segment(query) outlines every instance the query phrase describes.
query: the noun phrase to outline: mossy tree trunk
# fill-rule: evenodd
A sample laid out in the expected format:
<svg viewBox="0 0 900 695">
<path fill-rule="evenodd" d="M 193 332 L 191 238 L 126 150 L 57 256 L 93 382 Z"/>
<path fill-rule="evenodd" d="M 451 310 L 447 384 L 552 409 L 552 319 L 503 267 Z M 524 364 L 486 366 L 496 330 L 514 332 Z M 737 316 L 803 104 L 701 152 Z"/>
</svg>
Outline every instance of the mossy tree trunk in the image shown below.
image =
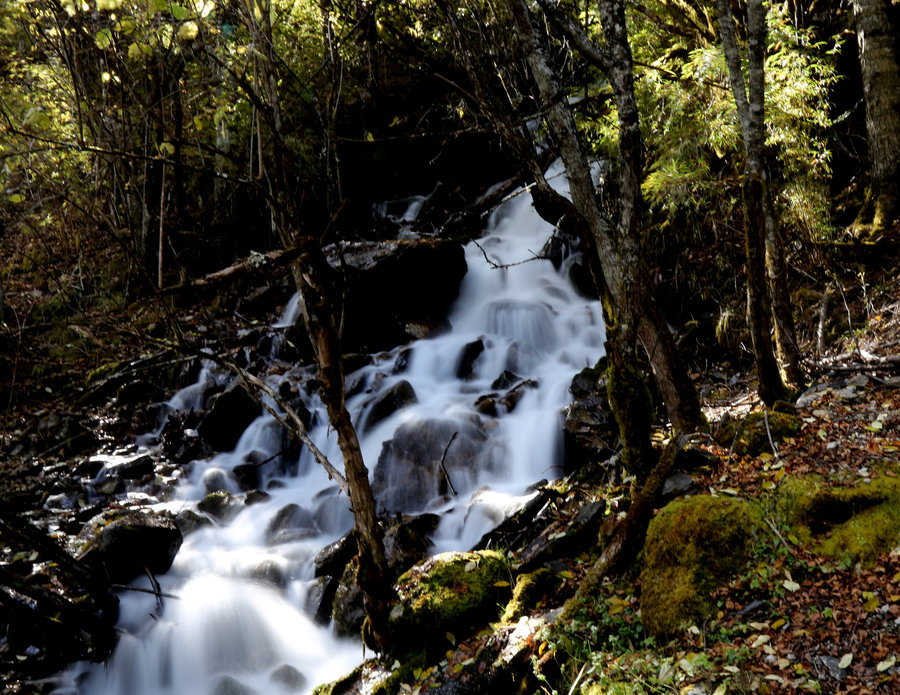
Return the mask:
<svg viewBox="0 0 900 695">
<path fill-rule="evenodd" d="M 858 229 L 867 231 L 872 236 L 877 236 L 900 217 L 900 62 L 897 55 L 896 28 L 892 26 L 891 5 L 888 0 L 853 0 L 853 6 L 866 111 L 867 138 L 870 166 L 870 179 L 865 202 L 854 224 Z"/>
</svg>

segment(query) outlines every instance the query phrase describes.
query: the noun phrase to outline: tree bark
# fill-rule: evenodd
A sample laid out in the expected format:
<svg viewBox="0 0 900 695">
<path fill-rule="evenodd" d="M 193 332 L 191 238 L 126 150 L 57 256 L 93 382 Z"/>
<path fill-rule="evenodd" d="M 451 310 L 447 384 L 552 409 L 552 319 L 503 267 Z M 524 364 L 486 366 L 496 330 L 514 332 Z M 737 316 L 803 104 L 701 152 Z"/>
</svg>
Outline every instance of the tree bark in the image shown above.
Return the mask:
<svg viewBox="0 0 900 695">
<path fill-rule="evenodd" d="M 857 229 L 866 229 L 873 236 L 877 236 L 900 217 L 900 62 L 897 55 L 895 31 L 892 27 L 890 0 L 854 0 L 853 5 L 866 111 L 866 121 L 871 177 L 865 203 L 854 224 Z"/>
<path fill-rule="evenodd" d="M 705 425 L 696 391 L 667 328 L 662 321 L 649 291 L 649 275 L 640 253 L 642 150 L 637 111 L 634 101 L 631 57 L 624 20 L 624 8 L 619 0 L 605 1 L 604 13 L 609 19 L 606 51 L 595 47 L 594 56 L 610 56 L 604 63 L 610 71 L 610 80 L 617 92 L 617 105 L 620 109 L 620 209 L 616 229 L 598 202 L 586 157 L 579 141 L 573 116 L 547 60 L 531 23 L 530 13 L 522 0 L 507 0 L 526 53 L 526 59 L 546 110 L 546 116 L 566 169 L 572 201 L 590 231 L 609 299 L 607 323 L 614 326 L 625 316 L 633 317 L 636 336 L 649 356 L 654 375 L 662 393 L 669 418 L 676 430 L 683 433 L 696 431 Z"/>
<path fill-rule="evenodd" d="M 345 402 L 345 388 L 338 327 L 331 305 L 335 296 L 340 296 L 332 271 L 317 241 L 304 236 L 297 245 L 301 250 L 301 257 L 292 266 L 293 277 L 300 296 L 300 307 L 316 357 L 321 396 L 342 452 L 353 515 L 359 555 L 357 582 L 364 598 L 368 646 L 382 653 L 387 645 L 386 631 L 390 591 L 382 530 L 376 515 L 376 506 L 356 431 Z"/>
<path fill-rule="evenodd" d="M 774 218 L 769 200 L 764 161 L 765 132 L 764 113 L 765 76 L 764 71 L 764 47 L 765 16 L 761 0 L 748 0 L 747 19 L 749 42 L 749 91 L 745 84 L 729 0 L 717 0 L 721 37 L 729 74 L 729 78 L 743 137 L 746 159 L 742 190 L 745 231 L 745 245 L 748 309 L 748 320 L 757 368 L 759 397 L 768 405 L 785 396 L 785 389 L 774 352 L 771 335 L 772 304 L 766 269 L 767 208 L 774 226 Z"/>
</svg>

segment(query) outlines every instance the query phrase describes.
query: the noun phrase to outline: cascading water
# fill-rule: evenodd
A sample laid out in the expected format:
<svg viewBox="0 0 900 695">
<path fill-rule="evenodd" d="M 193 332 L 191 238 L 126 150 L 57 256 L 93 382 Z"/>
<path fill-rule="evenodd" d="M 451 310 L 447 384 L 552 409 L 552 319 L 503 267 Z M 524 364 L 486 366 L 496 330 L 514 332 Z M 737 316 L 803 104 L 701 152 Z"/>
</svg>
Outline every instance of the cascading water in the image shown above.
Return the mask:
<svg viewBox="0 0 900 695">
<path fill-rule="evenodd" d="M 349 408 L 361 433 L 361 446 L 380 504 L 392 511 L 438 511 L 443 518 L 433 538 L 434 552 L 468 549 L 527 497 L 525 490 L 538 479 L 556 476 L 562 456 L 561 421 L 572 375 L 602 355 L 603 327 L 600 304 L 580 297 L 567 280 L 570 258 L 557 270 L 549 260 L 534 260 L 553 232 L 533 211 L 529 195 L 522 193 L 494 213 L 485 236 L 465 249 L 468 271 L 449 319 L 452 329 L 438 337 L 416 341 L 404 354 L 405 368 L 399 370 L 397 350 L 348 375 Z M 106 668 L 84 667 L 67 691 L 90 695 L 246 695 L 250 693 L 306 692 L 353 669 L 363 656 L 359 643 L 335 637 L 331 628 L 317 624 L 307 613 L 314 580 L 313 559 L 319 550 L 349 531 L 353 522 L 348 502 L 305 449 L 291 465 L 276 464 L 283 435 L 271 416 L 261 415 L 243 434 L 234 451 L 193 463 L 174 499 L 159 506 L 175 511 L 195 506 L 215 481 L 238 493 L 231 471 L 250 457 L 274 460 L 259 468 L 268 498 L 254 505 L 243 505 L 228 523 L 205 526 L 188 535 L 169 573 L 158 578 L 166 598 L 161 611 L 154 595 L 129 592 L 121 596 L 120 641 Z M 318 400 L 310 396 L 305 406 L 312 412 L 311 436 L 332 461 L 340 462 L 340 453 Z M 407 405 L 385 416 L 373 416 L 378 397 L 402 382 Z M 175 394 L 171 408 L 190 409 L 216 375 L 204 369 L 200 384 Z M 299 369 L 286 369 L 268 379 L 273 388 L 286 379 L 300 385 L 312 375 Z M 446 473 L 424 472 L 417 466 L 425 457 L 447 459 Z M 295 318 L 289 305 L 280 324 L 289 324 Z M 288 513 L 292 523 L 278 525 Z"/>
</svg>

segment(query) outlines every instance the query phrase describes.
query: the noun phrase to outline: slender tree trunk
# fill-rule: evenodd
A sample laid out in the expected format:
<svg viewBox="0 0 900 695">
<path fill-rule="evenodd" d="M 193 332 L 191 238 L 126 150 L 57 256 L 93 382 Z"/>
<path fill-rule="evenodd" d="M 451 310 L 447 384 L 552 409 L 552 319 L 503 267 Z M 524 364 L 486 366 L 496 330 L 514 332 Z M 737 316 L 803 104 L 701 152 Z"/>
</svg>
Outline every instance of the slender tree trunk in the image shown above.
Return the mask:
<svg viewBox="0 0 900 695">
<path fill-rule="evenodd" d="M 259 90 L 254 99 L 265 112 L 266 122 L 271 130 L 274 150 L 269 171 L 265 171 L 273 223 L 285 249 L 297 247 L 300 255 L 291 267 L 303 317 L 316 358 L 321 397 L 337 437 L 344 461 L 358 549 L 357 583 L 362 593 L 367 617 L 364 636 L 369 646 L 378 651 L 384 651 L 387 645 L 387 622 L 390 591 L 382 530 L 376 515 L 376 506 L 356 431 L 345 403 L 345 390 L 339 327 L 334 308 L 335 300 L 341 293 L 333 272 L 324 255 L 316 237 L 299 233 L 296 221 L 299 216 L 288 185 L 286 166 L 287 150 L 285 146 L 277 75 L 274 69 L 275 65 L 270 17 L 270 0 L 258 0 L 263 19 L 261 23 L 256 23 L 251 13 L 250 21 L 255 28 L 259 45 L 265 47 L 267 59 L 258 62 Z"/>
<path fill-rule="evenodd" d="M 853 226 L 867 230 L 875 237 L 900 216 L 900 62 L 897 55 L 895 31 L 892 27 L 890 0 L 853 0 L 866 112 L 867 137 L 871 175 L 866 201 Z"/>
<path fill-rule="evenodd" d="M 631 95 L 622 95 L 623 112 L 620 116 L 621 150 L 621 167 L 624 171 L 620 188 L 624 195 L 617 230 L 599 206 L 586 157 L 578 139 L 576 126 L 569 105 L 560 97 L 561 91 L 531 24 L 530 13 L 522 0 L 507 0 L 515 21 L 518 34 L 526 49 L 526 59 L 546 109 L 546 116 L 566 169 L 572 201 L 590 231 L 610 300 L 607 321 L 616 324 L 623 313 L 635 318 L 635 334 L 650 357 L 655 378 L 663 394 L 668 415 L 677 431 L 685 433 L 700 430 L 704 422 L 696 391 L 679 357 L 673 340 L 656 309 L 649 291 L 648 274 L 640 254 L 640 188 L 642 147 L 634 103 L 632 78 L 624 72 L 630 72 L 631 62 L 624 22 L 624 9 L 611 6 L 605 10 L 610 17 L 621 16 L 617 26 L 611 29 L 614 40 L 621 43 L 609 52 L 626 64 L 614 66 L 610 58 L 607 66 L 613 75 L 610 79 L 616 89 L 631 90 Z"/>
<path fill-rule="evenodd" d="M 366 638 L 370 647 L 382 652 L 387 644 L 386 633 L 390 587 L 386 581 L 388 574 L 382 533 L 376 514 L 376 506 L 356 431 L 346 406 L 344 380 L 338 329 L 332 307 L 332 299 L 341 295 L 331 269 L 316 239 L 306 237 L 300 240 L 301 256 L 291 267 L 300 298 L 300 307 L 316 357 L 321 396 L 342 452 L 358 544 L 359 560 L 357 582 L 363 594 L 367 619 Z"/>
<path fill-rule="evenodd" d="M 749 91 L 745 86 L 729 0 L 717 0 L 721 36 L 745 148 L 746 160 L 742 190 L 744 214 L 748 313 L 748 320 L 757 366 L 760 398 L 769 405 L 786 394 L 772 344 L 771 329 L 772 305 L 767 281 L 765 253 L 766 245 L 766 209 L 769 204 L 764 162 L 765 129 L 764 120 L 764 41 L 765 17 L 761 0 L 748 0 L 747 19 L 749 42 Z"/>
</svg>

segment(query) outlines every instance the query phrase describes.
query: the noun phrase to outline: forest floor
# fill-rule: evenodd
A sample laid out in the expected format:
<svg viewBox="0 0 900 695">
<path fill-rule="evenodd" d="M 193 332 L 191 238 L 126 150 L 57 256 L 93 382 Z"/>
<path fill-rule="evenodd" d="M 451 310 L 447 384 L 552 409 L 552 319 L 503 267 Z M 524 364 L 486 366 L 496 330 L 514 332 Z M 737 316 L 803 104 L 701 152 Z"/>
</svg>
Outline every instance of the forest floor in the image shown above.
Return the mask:
<svg viewBox="0 0 900 695">
<path fill-rule="evenodd" d="M 857 563 L 827 557 L 773 524 L 776 543 L 747 573 L 714 593 L 719 615 L 664 644 L 646 641 L 640 628 L 639 581 L 636 574 L 605 583 L 598 605 L 606 606 L 595 618 L 601 636 L 574 630 L 571 638 L 584 640 L 578 648 L 535 641 L 534 660 L 545 661 L 552 652 L 563 670 L 581 662 L 581 672 L 558 673 L 559 682 L 541 685 L 550 694 L 563 683 L 574 692 L 576 681 L 631 685 L 610 692 L 677 692 L 687 684 L 695 693 L 756 692 L 886 693 L 900 691 L 900 543 Z M 812 384 L 829 385 L 796 412 L 804 424 L 799 432 L 776 448 L 751 457 L 740 457 L 721 445 L 707 446 L 720 462 L 693 477 L 700 492 L 759 500 L 786 476 L 815 476 L 828 485 L 848 487 L 858 482 L 900 478 L 900 364 L 896 359 L 900 338 L 900 277 L 888 270 L 852 299 L 846 314 L 864 317 L 831 344 L 828 354 L 811 361 Z M 117 312 L 87 305 L 57 326 L 54 318 L 19 320 L 34 315 L 30 305 L 39 302 L 36 290 L 13 278 L 6 283 L 5 344 L 7 366 L 14 378 L 7 385 L 0 420 L 0 486 L 10 485 L 23 461 L 12 453 L 23 437 L 35 434 L 43 416 L 52 411 L 97 422 L 107 416 L 99 406 L 76 404 L 90 370 L 161 349 L 156 338 L 166 321 L 175 320 L 190 340 L 212 340 L 267 319 L 232 301 L 218 300 L 210 310 L 176 309 L 168 318 L 158 303 Z M 739 419 L 759 406 L 751 375 L 713 368 L 696 376 L 710 420 Z M 559 593 L 545 599 L 545 608 L 572 594 L 588 566 L 583 558 L 572 558 Z M 484 635 L 460 643 L 443 667 L 466 662 L 478 654 Z M 66 459 L 64 447 L 46 454 L 45 462 Z M 420 682 L 408 686 L 426 692 L 427 673 L 420 673 Z"/>
</svg>

